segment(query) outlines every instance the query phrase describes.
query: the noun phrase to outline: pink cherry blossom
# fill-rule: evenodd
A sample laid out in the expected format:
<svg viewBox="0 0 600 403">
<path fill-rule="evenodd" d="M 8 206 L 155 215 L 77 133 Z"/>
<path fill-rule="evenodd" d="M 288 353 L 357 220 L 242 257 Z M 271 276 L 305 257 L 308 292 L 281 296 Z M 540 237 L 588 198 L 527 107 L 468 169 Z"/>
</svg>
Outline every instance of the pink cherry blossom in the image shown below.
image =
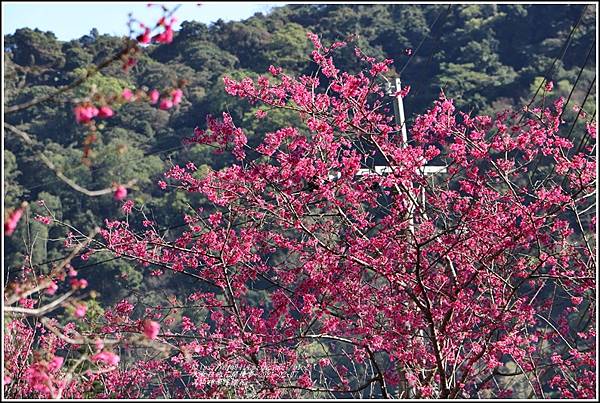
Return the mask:
<svg viewBox="0 0 600 403">
<path fill-rule="evenodd" d="M 309 374 L 307 373 L 304 374 L 298 378 L 298 385 L 303 388 L 309 388 L 313 386 L 313 384 Z"/>
<path fill-rule="evenodd" d="M 151 104 L 155 104 L 158 100 L 160 96 L 160 92 L 157 90 L 155 89 L 151 91 L 149 95 L 150 101 Z"/>
<path fill-rule="evenodd" d="M 133 200 L 128 200 L 123 204 L 122 208 L 121 208 L 124 213 L 129 214 L 130 214 L 134 206 L 134 204 Z"/>
<path fill-rule="evenodd" d="M 70 280 L 70 284 L 73 289 L 83 289 L 87 288 L 88 284 L 87 280 L 85 279 L 79 279 L 73 278 Z"/>
<path fill-rule="evenodd" d="M 168 98 L 163 98 L 160 100 L 159 107 L 159 108 L 163 110 L 167 110 L 173 107 L 173 105 L 174 105 L 172 100 Z"/>
<path fill-rule="evenodd" d="M 133 92 L 129 88 L 125 88 L 122 92 L 122 96 L 126 101 L 130 101 L 132 100 L 134 96 Z"/>
<path fill-rule="evenodd" d="M 327 395 L 451 399 L 486 396 L 502 399 L 519 390 L 497 380 L 509 361 L 523 373 L 530 396 L 593 399 L 596 393 L 596 332 L 594 295 L 596 284 L 595 192 L 597 180 L 595 150 L 565 137 L 561 118 L 565 101 L 560 98 L 536 104 L 526 113 L 519 109 L 488 116 L 464 112 L 442 92 L 425 113 L 410 118 L 408 144 L 394 118 L 380 76 L 390 69 L 392 61 L 368 56 L 356 47 L 356 69 L 342 70 L 336 60 L 345 43 L 324 44 L 316 33 L 308 35 L 319 74 L 292 76 L 271 65 L 265 76 L 223 79 L 226 93 L 250 103 L 255 110 L 281 111 L 294 116 L 283 127 L 253 131 L 249 140 L 237 114 L 210 115 L 184 142 L 205 145 L 219 153 L 231 153 L 236 162 L 219 169 L 196 169 L 203 161 L 179 162 L 170 166 L 157 184 L 190 201 L 179 226 L 167 230 L 149 219 L 142 205 L 132 216 L 133 200 L 122 203 L 126 218 L 107 218 L 96 240 L 78 253 L 83 261 L 102 248 L 151 277 L 145 286 L 157 286 L 164 298 L 146 298 L 140 292 L 94 313 L 94 322 L 49 316 L 37 326 L 27 317 L 9 315 L 6 322 L 5 373 L 13 378 L 11 393 L 20 397 L 61 398 L 95 397 L 124 399 L 165 397 L 199 399 L 256 396 L 260 398 L 296 398 Z M 37 282 L 33 262 L 24 261 L 21 275 L 8 288 L 18 310 L 42 309 L 46 301 L 61 298 L 28 293 L 32 283 L 64 282 L 72 293 L 88 283 L 57 270 Z M 77 291 L 67 303 L 76 310 L 85 303 L 86 293 Z M 173 24 L 166 11 L 156 27 L 166 31 Z M 78 245 L 81 237 L 70 234 L 65 243 L 71 247 Z M 118 369 L 119 357 L 103 346 L 129 357 Z M 423 168 L 439 165 L 446 167 L 432 175 Z M 78 359 L 88 360 L 78 370 L 68 372 Z M 175 105 L 174 93 L 166 92 L 164 97 Z M 84 338 L 85 349 L 70 340 Z M 595 133 L 595 122 L 583 129 Z M 60 364 L 53 357 L 70 357 Z"/>
<path fill-rule="evenodd" d="M 118 185 L 114 193 L 114 199 L 118 201 L 120 201 L 126 198 L 128 193 L 126 187 L 122 185 Z"/>
<path fill-rule="evenodd" d="M 172 21 L 171 24 L 165 26 L 165 30 L 161 33 L 155 36 L 154 38 L 156 42 L 164 44 L 168 44 L 172 42 L 173 38 L 174 32 L 172 28 Z"/>
<path fill-rule="evenodd" d="M 152 40 L 151 33 L 151 29 L 147 27 L 146 27 L 143 34 L 139 35 L 137 38 L 138 41 L 142 44 L 147 44 L 151 43 L 151 38 Z"/>
<path fill-rule="evenodd" d="M 92 105 L 87 105 L 85 106 L 81 105 L 77 105 L 74 110 L 75 116 L 77 123 L 87 123 L 91 121 L 94 117 L 98 116 L 99 112 L 97 108 Z"/>
<path fill-rule="evenodd" d="M 160 329 L 160 324 L 154 321 L 149 320 L 145 320 L 143 323 L 143 332 L 146 337 L 152 340 L 156 339 L 159 333 Z"/>
<path fill-rule="evenodd" d="M 64 362 L 64 358 L 60 356 L 55 356 L 50 362 L 48 366 L 48 367 L 51 371 L 55 371 L 61 368 Z"/>
<path fill-rule="evenodd" d="M 47 288 L 45 289 L 45 293 L 48 295 L 54 295 L 58 289 L 58 285 L 54 282 L 51 282 Z"/>
<path fill-rule="evenodd" d="M 8 219 L 5 220 L 4 227 L 4 233 L 7 237 L 8 236 L 12 235 L 16 228 L 18 223 L 21 218 L 24 211 L 24 207 L 23 209 L 22 207 L 15 210 L 11 213 L 9 214 Z"/>
<path fill-rule="evenodd" d="M 101 118 L 108 118 L 113 116 L 114 114 L 113 110 L 108 106 L 107 107 L 106 105 L 99 108 L 98 117 Z"/>
<path fill-rule="evenodd" d="M 118 364 L 120 360 L 119 356 L 111 352 L 105 351 L 93 355 L 92 358 L 91 356 L 92 361 L 101 362 L 105 363 L 105 364 L 113 366 Z"/>
<path fill-rule="evenodd" d="M 172 100 L 173 105 L 176 105 L 180 103 L 182 99 L 183 93 L 181 89 L 180 88 L 176 88 L 178 89 L 173 90 L 171 94 Z"/>
<path fill-rule="evenodd" d="M 82 304 L 77 306 L 74 312 L 74 316 L 77 318 L 81 318 L 85 317 L 87 310 L 87 306 Z"/>
</svg>

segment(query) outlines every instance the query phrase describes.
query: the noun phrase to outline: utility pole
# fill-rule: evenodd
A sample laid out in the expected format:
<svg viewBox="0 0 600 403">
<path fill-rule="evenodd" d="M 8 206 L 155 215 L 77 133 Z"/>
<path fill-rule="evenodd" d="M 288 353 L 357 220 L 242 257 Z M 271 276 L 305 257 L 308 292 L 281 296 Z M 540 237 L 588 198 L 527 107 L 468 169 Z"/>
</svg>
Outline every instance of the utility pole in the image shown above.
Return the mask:
<svg viewBox="0 0 600 403">
<path fill-rule="evenodd" d="M 402 141 L 403 147 L 408 147 L 408 137 L 405 118 L 403 100 L 401 94 L 401 81 L 399 77 L 396 76 L 394 86 L 388 81 L 388 95 L 396 95 L 393 104 L 396 123 L 400 128 L 402 136 Z M 360 169 L 357 174 L 362 176 L 370 173 L 381 174 L 393 172 L 393 168 L 388 166 L 375 166 L 372 168 Z M 443 173 L 447 171 L 446 166 L 425 165 L 419 168 L 422 175 L 431 175 Z M 418 207 L 413 204 L 409 207 L 410 215 L 410 229 L 414 234 L 414 210 Z M 423 212 L 425 205 L 425 189 L 423 188 L 421 192 L 421 201 L 423 204 Z"/>
<path fill-rule="evenodd" d="M 402 143 L 403 147 L 408 147 L 408 137 L 405 118 L 403 100 L 401 94 L 401 80 L 396 76 L 394 85 L 388 81 L 387 93 L 391 96 L 395 95 L 395 99 L 393 103 L 395 119 L 396 123 L 400 128 L 402 136 Z M 424 217 L 427 217 L 425 208 L 426 198 L 425 189 L 422 187 L 420 198 L 417 202 L 411 202 L 409 206 L 409 231 L 414 237 L 415 231 L 415 224 L 414 215 L 417 207 L 417 203 L 422 203 L 421 207 Z M 408 383 L 405 370 L 398 367 L 400 379 L 399 394 L 401 398 L 411 398 L 414 392 Z M 358 170 L 357 175 L 375 174 L 380 175 L 393 172 L 393 168 L 389 166 L 375 166 L 372 168 Z M 446 166 L 424 165 L 418 168 L 422 175 L 431 175 L 445 173 L 448 171 Z M 453 277 L 456 278 L 454 267 L 450 259 L 448 259 L 452 272 Z M 422 329 L 419 333 L 425 338 L 425 333 Z"/>
<path fill-rule="evenodd" d="M 405 148 L 408 144 L 408 140 L 404 110 L 403 100 L 400 94 L 401 90 L 401 81 L 399 77 L 395 77 L 395 85 L 393 86 L 388 82 L 388 94 L 391 95 L 396 94 L 395 101 L 393 104 L 394 108 L 394 112 L 397 125 L 399 125 L 401 129 L 403 144 Z"/>
</svg>

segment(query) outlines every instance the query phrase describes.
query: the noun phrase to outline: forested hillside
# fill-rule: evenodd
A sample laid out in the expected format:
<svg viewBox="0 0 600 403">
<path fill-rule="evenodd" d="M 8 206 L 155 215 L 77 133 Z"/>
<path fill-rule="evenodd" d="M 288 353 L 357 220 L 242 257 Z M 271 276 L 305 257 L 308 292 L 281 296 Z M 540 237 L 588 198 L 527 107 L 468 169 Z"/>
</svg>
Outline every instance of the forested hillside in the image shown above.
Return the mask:
<svg viewBox="0 0 600 403">
<path fill-rule="evenodd" d="M 229 111 L 238 125 L 245 128 L 251 142 L 266 131 L 288 124 L 293 117 L 282 112 L 272 114 L 267 127 L 257 124 L 254 106 L 228 96 L 223 89 L 223 76 L 230 75 L 235 79 L 263 74 L 271 64 L 282 66 L 288 74 L 313 73 L 316 65 L 307 58 L 311 48 L 305 32 L 315 32 L 326 45 L 340 39 L 351 41 L 368 55 L 395 59 L 391 78 L 400 73 L 404 84 L 412 88 L 405 100 L 408 118 L 429 108 L 442 89 L 462 111 L 492 114 L 511 106 L 518 108 L 528 103 L 544 77 L 554 83 L 553 95 L 570 98 L 564 118 L 571 123 L 575 115 L 572 108 L 586 100 L 584 110 L 590 115 L 595 114 L 595 90 L 590 86 L 595 77 L 595 8 L 579 5 L 391 5 L 293 5 L 275 8 L 269 15 L 258 14 L 242 22 L 218 22 L 209 26 L 186 20 L 170 45 L 151 45 L 148 53 L 125 73 L 119 64 L 109 66 L 75 90 L 49 102 L 4 117 L 8 123 L 22 127 L 38 140 L 35 146 L 28 145 L 12 133 L 6 131 L 4 161 L 5 209 L 16 208 L 23 199 L 30 202 L 29 215 L 11 238 L 5 238 L 5 273 L 20 269 L 26 255 L 38 266 L 63 256 L 62 243 L 66 230 L 54 226 L 48 227 L 32 220 L 33 214 L 45 212 L 36 202 L 42 200 L 63 221 L 84 232 L 112 217 L 124 214 L 110 194 L 93 198 L 74 191 L 43 164 L 36 152 L 42 149 L 62 173 L 87 189 L 100 189 L 138 179 L 130 194 L 138 205 L 144 205 L 158 225 L 176 232 L 189 208 L 196 204 L 189 194 L 161 190 L 156 184 L 170 165 L 190 161 L 215 168 L 225 167 L 233 161 L 205 146 L 184 147 L 181 140 L 191 136 L 195 127 L 205 127 L 205 115 Z M 59 42 L 52 33 L 25 28 L 5 37 L 5 105 L 19 104 L 72 82 L 85 73 L 86 66 L 102 61 L 122 46 L 122 38 L 101 35 L 95 28 L 89 35 L 67 42 Z M 73 117 L 73 97 L 83 97 L 92 90 L 120 93 L 124 88 L 162 88 L 183 85 L 183 102 L 171 110 L 162 110 L 146 103 L 129 103 L 116 111 L 116 115 L 99 126 L 87 160 L 83 156 L 89 134 Z M 142 295 L 153 279 L 133 264 L 99 252 L 86 262 L 77 261 L 103 299 L 112 303 L 128 294 Z M 351 45 L 336 58 L 340 67 L 352 70 L 356 63 Z M 161 278 L 165 295 L 185 286 L 176 281 L 166 284 Z"/>
</svg>

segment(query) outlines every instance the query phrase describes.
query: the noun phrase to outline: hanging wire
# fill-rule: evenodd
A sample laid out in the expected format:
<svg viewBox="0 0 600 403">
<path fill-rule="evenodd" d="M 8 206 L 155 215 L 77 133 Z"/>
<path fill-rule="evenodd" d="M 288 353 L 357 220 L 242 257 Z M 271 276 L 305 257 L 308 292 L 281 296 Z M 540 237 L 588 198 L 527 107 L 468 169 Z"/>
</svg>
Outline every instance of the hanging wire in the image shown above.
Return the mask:
<svg viewBox="0 0 600 403">
<path fill-rule="evenodd" d="M 595 48 L 596 43 L 596 39 L 594 38 L 586 57 L 584 62 L 579 71 L 575 82 L 572 88 L 564 105 L 563 111 L 561 112 L 560 119 L 562 119 L 562 117 L 567 108 L 575 89 L 585 68 L 592 53 L 592 52 Z"/>
<path fill-rule="evenodd" d="M 448 14 L 452 5 L 453 4 L 448 4 L 448 6 L 445 10 L 443 9 L 440 11 L 432 24 L 429 28 L 428 32 L 421 40 L 418 46 L 399 72 L 398 74 L 401 75 L 402 73 L 410 63 L 417 54 L 422 46 L 424 42 L 429 36 L 433 30 L 434 27 L 440 18 L 442 14 L 445 11 L 446 16 Z"/>
<path fill-rule="evenodd" d="M 579 26 L 587 8 L 586 4 L 582 9 L 577 21 L 573 26 L 567 37 L 563 43 L 561 50 L 558 55 L 554 58 L 553 62 L 544 74 L 544 78 L 541 82 L 532 98 L 527 105 L 524 106 L 524 110 L 518 122 L 519 125 L 525 116 L 526 112 L 535 100 L 541 89 L 545 84 L 552 73 L 556 64 L 558 60 L 562 61 L 570 44 L 573 35 Z"/>
</svg>

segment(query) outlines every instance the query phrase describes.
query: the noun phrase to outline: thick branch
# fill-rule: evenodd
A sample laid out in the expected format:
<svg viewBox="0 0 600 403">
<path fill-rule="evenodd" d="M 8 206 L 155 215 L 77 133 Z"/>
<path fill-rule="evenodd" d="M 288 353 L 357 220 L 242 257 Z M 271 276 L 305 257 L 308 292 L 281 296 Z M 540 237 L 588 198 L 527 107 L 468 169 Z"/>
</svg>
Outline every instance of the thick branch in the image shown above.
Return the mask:
<svg viewBox="0 0 600 403">
<path fill-rule="evenodd" d="M 56 176 L 73 189 L 90 197 L 95 197 L 113 193 L 115 189 L 113 187 L 96 190 L 90 190 L 81 186 L 71 179 L 65 176 L 60 170 L 46 155 L 41 152 L 37 152 L 42 162 L 51 170 L 56 174 Z M 10 124 L 5 122 L 4 125 L 9 130 L 18 135 L 23 142 L 32 147 L 36 145 L 36 141 L 27 133 Z M 137 179 L 133 179 L 123 185 L 126 187 L 130 187 L 137 183 Z"/>
<path fill-rule="evenodd" d="M 87 69 L 86 75 L 61 88 L 44 96 L 16 105 L 6 107 L 4 111 L 6 115 L 8 114 L 20 111 L 48 101 L 59 95 L 71 90 L 81 85 L 101 70 L 119 59 L 137 47 L 137 42 L 129 42 L 123 49 L 104 61 Z"/>
</svg>

